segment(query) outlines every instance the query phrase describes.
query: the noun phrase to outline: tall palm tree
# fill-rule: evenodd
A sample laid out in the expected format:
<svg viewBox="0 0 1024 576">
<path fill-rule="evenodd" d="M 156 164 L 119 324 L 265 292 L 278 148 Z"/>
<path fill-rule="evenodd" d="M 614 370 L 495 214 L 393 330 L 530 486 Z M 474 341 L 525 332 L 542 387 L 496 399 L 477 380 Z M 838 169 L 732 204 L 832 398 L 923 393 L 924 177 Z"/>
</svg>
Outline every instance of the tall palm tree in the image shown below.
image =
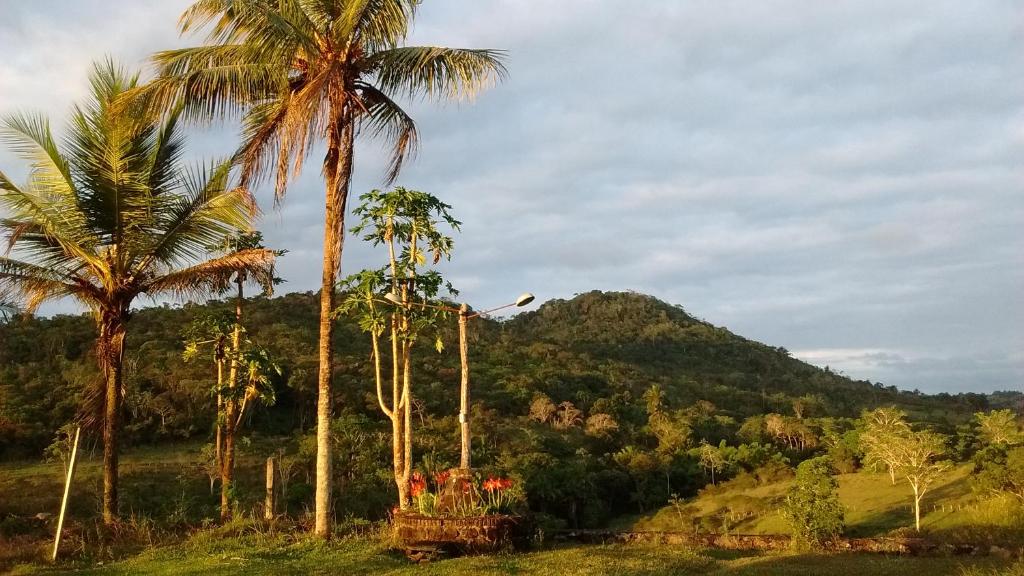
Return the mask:
<svg viewBox="0 0 1024 576">
<path fill-rule="evenodd" d="M 142 93 L 151 97 L 150 106 L 167 109 L 182 101 L 185 116 L 199 120 L 225 116 L 242 118 L 243 141 L 236 156 L 243 186 L 274 174 L 275 197 L 282 199 L 290 178 L 299 173 L 310 149 L 322 141 L 327 145 L 322 168 L 325 183 L 325 224 L 322 271 L 317 422 L 316 533 L 325 537 L 330 531 L 331 491 L 330 425 L 332 394 L 331 314 L 335 306 L 335 287 L 341 260 L 346 207 L 353 167 L 353 145 L 357 134 L 383 138 L 390 146 L 391 160 L 385 181 L 392 182 L 419 141 L 414 121 L 395 100 L 399 97 L 427 97 L 440 100 L 469 97 L 506 75 L 499 51 L 403 46 L 420 0 L 198 0 L 180 17 L 180 32 L 206 31 L 206 45 L 156 53 L 157 78 Z"/>
<path fill-rule="evenodd" d="M 108 62 L 96 65 L 89 77 L 92 89 L 90 100 L 74 109 L 63 144 L 58 146 L 44 116 L 12 115 L 0 123 L 0 138 L 32 165 L 27 184 L 20 186 L 0 172 L 0 206 L 8 215 L 0 220 L 0 229 L 7 234 L 10 250 L 0 258 L 0 292 L 17 296 L 29 313 L 46 301 L 70 297 L 92 309 L 98 330 L 96 356 L 104 377 L 101 394 L 104 459 L 103 519 L 108 526 L 117 518 L 118 441 L 122 394 L 122 359 L 131 306 L 139 296 L 193 297 L 221 289 L 239 269 L 260 277 L 271 277 L 274 252 L 257 248 L 207 260 L 207 247 L 239 228 L 249 228 L 256 213 L 250 197 L 242 188 L 227 188 L 229 166 L 224 164 L 184 171 L 180 163 L 183 141 L 177 133 L 176 113 L 168 115 L 162 122 L 128 114 L 114 103 L 118 96 L 138 85 L 138 78 Z"/>
</svg>

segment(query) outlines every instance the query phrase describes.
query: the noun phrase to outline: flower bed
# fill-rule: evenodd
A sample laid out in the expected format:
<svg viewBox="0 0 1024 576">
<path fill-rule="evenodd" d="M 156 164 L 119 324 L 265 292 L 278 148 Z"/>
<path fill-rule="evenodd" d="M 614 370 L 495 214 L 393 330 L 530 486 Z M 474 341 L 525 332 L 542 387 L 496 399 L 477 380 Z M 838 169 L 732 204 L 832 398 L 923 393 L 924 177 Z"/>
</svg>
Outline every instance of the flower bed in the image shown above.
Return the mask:
<svg viewBox="0 0 1024 576">
<path fill-rule="evenodd" d="M 427 516 L 411 511 L 403 511 L 395 514 L 394 521 L 395 534 L 407 551 L 435 549 L 450 553 L 483 553 L 494 552 L 519 545 L 525 542 L 527 535 L 525 523 L 522 517 L 506 515 L 490 515 L 471 517 L 437 517 Z"/>
<path fill-rule="evenodd" d="M 451 470 L 433 475 L 433 492 L 423 474 L 415 473 L 411 482 L 412 508 L 394 513 L 395 535 L 410 557 L 415 560 L 428 559 L 438 553 L 477 553 L 492 552 L 524 543 L 528 535 L 526 524 L 519 513 L 525 502 L 525 496 L 511 479 L 488 477 L 485 481 L 468 470 Z"/>
</svg>

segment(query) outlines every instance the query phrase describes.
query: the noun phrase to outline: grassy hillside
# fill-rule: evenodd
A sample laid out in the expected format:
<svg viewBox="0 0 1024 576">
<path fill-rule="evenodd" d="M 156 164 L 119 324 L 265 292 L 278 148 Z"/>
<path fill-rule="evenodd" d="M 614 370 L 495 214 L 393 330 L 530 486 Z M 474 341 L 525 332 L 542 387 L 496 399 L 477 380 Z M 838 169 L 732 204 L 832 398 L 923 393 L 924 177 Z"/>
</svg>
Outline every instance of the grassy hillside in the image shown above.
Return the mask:
<svg viewBox="0 0 1024 576">
<path fill-rule="evenodd" d="M 697 497 L 667 506 L 656 512 L 619 526 L 639 530 L 682 531 L 729 531 L 745 534 L 786 534 L 790 530 L 778 512 L 793 481 L 784 481 L 752 486 L 745 477 L 708 488 Z M 1022 512 L 1015 502 L 979 497 L 972 493 L 969 483 L 970 465 L 961 465 L 948 473 L 930 489 L 922 503 L 922 531 L 943 540 L 977 542 L 987 541 L 1019 545 L 1024 543 Z M 888 474 L 865 472 L 839 475 L 839 496 L 846 510 L 847 536 L 870 537 L 910 533 L 913 522 L 911 491 L 906 482 L 899 480 L 893 485 Z"/>
</svg>

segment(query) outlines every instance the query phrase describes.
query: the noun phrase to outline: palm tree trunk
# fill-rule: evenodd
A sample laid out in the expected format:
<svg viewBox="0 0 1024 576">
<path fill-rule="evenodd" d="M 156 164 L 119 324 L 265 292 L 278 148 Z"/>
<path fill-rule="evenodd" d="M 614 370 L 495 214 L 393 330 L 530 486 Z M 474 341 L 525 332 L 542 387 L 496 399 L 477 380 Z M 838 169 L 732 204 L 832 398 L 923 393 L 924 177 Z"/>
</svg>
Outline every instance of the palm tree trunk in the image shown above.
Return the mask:
<svg viewBox="0 0 1024 576">
<path fill-rule="evenodd" d="M 333 327 L 331 317 L 335 307 L 335 288 L 343 249 L 345 212 L 352 171 L 353 143 L 353 126 L 347 117 L 339 119 L 329 133 L 327 153 L 325 159 L 326 190 L 322 280 L 320 299 L 320 329 L 318 347 L 319 359 L 317 414 L 317 446 L 315 512 L 315 535 L 328 538 L 331 530 L 332 501 L 332 463 L 330 426 L 332 411 Z"/>
<path fill-rule="evenodd" d="M 224 448 L 221 467 L 221 520 L 226 521 L 231 519 L 234 487 L 233 482 L 233 474 L 235 455 L 235 443 L 238 400 L 236 396 L 236 391 L 239 367 L 239 356 L 240 352 L 244 294 L 243 289 L 243 280 L 242 276 L 236 276 L 237 287 L 236 314 L 234 330 L 232 336 L 232 354 L 228 387 L 230 391 L 225 401 L 225 420 L 223 424 Z"/>
<path fill-rule="evenodd" d="M 116 523 L 118 515 L 118 463 L 121 399 L 122 401 L 122 367 L 125 332 L 124 319 L 115 313 L 103 313 L 99 333 L 98 347 L 101 366 L 105 379 L 105 394 L 103 428 L 104 457 L 103 466 L 104 487 L 103 492 L 103 523 L 109 527 Z"/>
</svg>

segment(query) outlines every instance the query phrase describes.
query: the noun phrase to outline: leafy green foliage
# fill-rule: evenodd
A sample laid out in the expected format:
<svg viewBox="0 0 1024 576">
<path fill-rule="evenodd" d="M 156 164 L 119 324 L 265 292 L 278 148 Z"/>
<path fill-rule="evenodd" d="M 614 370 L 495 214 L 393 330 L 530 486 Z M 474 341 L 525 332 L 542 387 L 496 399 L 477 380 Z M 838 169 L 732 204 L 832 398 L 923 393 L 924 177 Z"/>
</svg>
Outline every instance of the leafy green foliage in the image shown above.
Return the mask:
<svg viewBox="0 0 1024 576">
<path fill-rule="evenodd" d="M 824 543 L 841 535 L 845 526 L 843 505 L 839 502 L 838 483 L 833 475 L 835 471 L 827 457 L 817 457 L 802 462 L 797 468 L 795 485 L 785 501 L 783 515 L 792 528 L 793 542 L 798 547 L 817 547 Z"/>
<path fill-rule="evenodd" d="M 715 479 L 739 478 L 752 488 L 810 456 L 829 449 L 829 430 L 846 435 L 862 409 L 892 404 L 937 429 L 953 431 L 980 409 L 978 396 L 928 396 L 896 391 L 814 368 L 771 348 L 715 328 L 727 337 L 712 346 L 699 337 L 650 339 L 650 345 L 668 352 L 670 360 L 652 358 L 645 347 L 630 347 L 650 325 L 668 336 L 700 322 L 679 309 L 646 296 L 624 293 L 588 293 L 566 301 L 554 301 L 504 322 L 479 317 L 471 322 L 469 334 L 474 386 L 473 421 L 473 461 L 484 473 L 521 478 L 531 509 L 571 526 L 599 526 L 618 515 L 659 508 L 674 494 L 691 497 L 708 482 L 693 452 L 702 439 L 723 450 L 727 463 Z M 47 319 L 29 318 L 0 326 L 0 448 L 3 458 L 38 457 L 58 428 L 72 416 L 85 384 L 96 375 L 91 344 L 95 334 L 90 317 L 62 315 Z M 208 393 L 216 383 L 209 362 L 184 362 L 181 357 L 181 332 L 200 315 L 231 313 L 230 301 L 139 309 L 131 318 L 126 346 L 126 445 L 157 444 L 189 438 L 211 443 L 215 412 Z M 336 486 L 339 513 L 375 518 L 389 511 L 395 497 L 390 460 L 390 423 L 380 414 L 373 382 L 370 343 L 355 321 L 342 315 L 335 323 L 337 406 L 346 408 L 338 418 L 353 423 L 334 439 L 347 447 L 337 449 Z M 272 375 L 277 397 L 273 407 L 253 406 L 247 428 L 254 436 L 308 434 L 315 414 L 317 295 L 290 294 L 273 298 L 261 296 L 246 299 L 247 337 L 264 345 L 280 363 L 281 376 Z M 427 474 L 430 460 L 442 470 L 458 463 L 458 357 L 450 344 L 442 354 L 416 355 L 417 393 L 412 417 L 417 429 L 414 450 L 415 467 Z M 802 419 L 822 442 L 810 452 L 794 451 L 764 430 L 764 415 L 791 411 L 791 398 L 815 393 L 825 399 L 824 413 Z M 311 452 L 305 452 L 290 488 L 290 510 L 297 512 L 309 505 Z M 582 413 L 583 423 L 556 429 L 553 412 L 565 401 Z M 608 434 L 588 434 L 587 420 L 600 413 L 610 416 L 619 428 Z M 531 403 L 543 396 L 550 405 L 548 420 L 531 418 Z M 457 341 L 454 322 L 442 324 L 436 334 L 449 344 Z M 651 414 L 664 414 L 669 424 L 661 428 Z M 615 455 L 629 447 L 633 454 L 620 462 Z"/>
<path fill-rule="evenodd" d="M 1004 445 L 997 444 L 984 449 L 976 455 L 974 461 L 975 465 L 973 480 L 973 485 L 976 490 L 985 494 L 1006 494 L 1014 496 L 1024 504 L 1024 447 L 1008 448 Z"/>
</svg>

